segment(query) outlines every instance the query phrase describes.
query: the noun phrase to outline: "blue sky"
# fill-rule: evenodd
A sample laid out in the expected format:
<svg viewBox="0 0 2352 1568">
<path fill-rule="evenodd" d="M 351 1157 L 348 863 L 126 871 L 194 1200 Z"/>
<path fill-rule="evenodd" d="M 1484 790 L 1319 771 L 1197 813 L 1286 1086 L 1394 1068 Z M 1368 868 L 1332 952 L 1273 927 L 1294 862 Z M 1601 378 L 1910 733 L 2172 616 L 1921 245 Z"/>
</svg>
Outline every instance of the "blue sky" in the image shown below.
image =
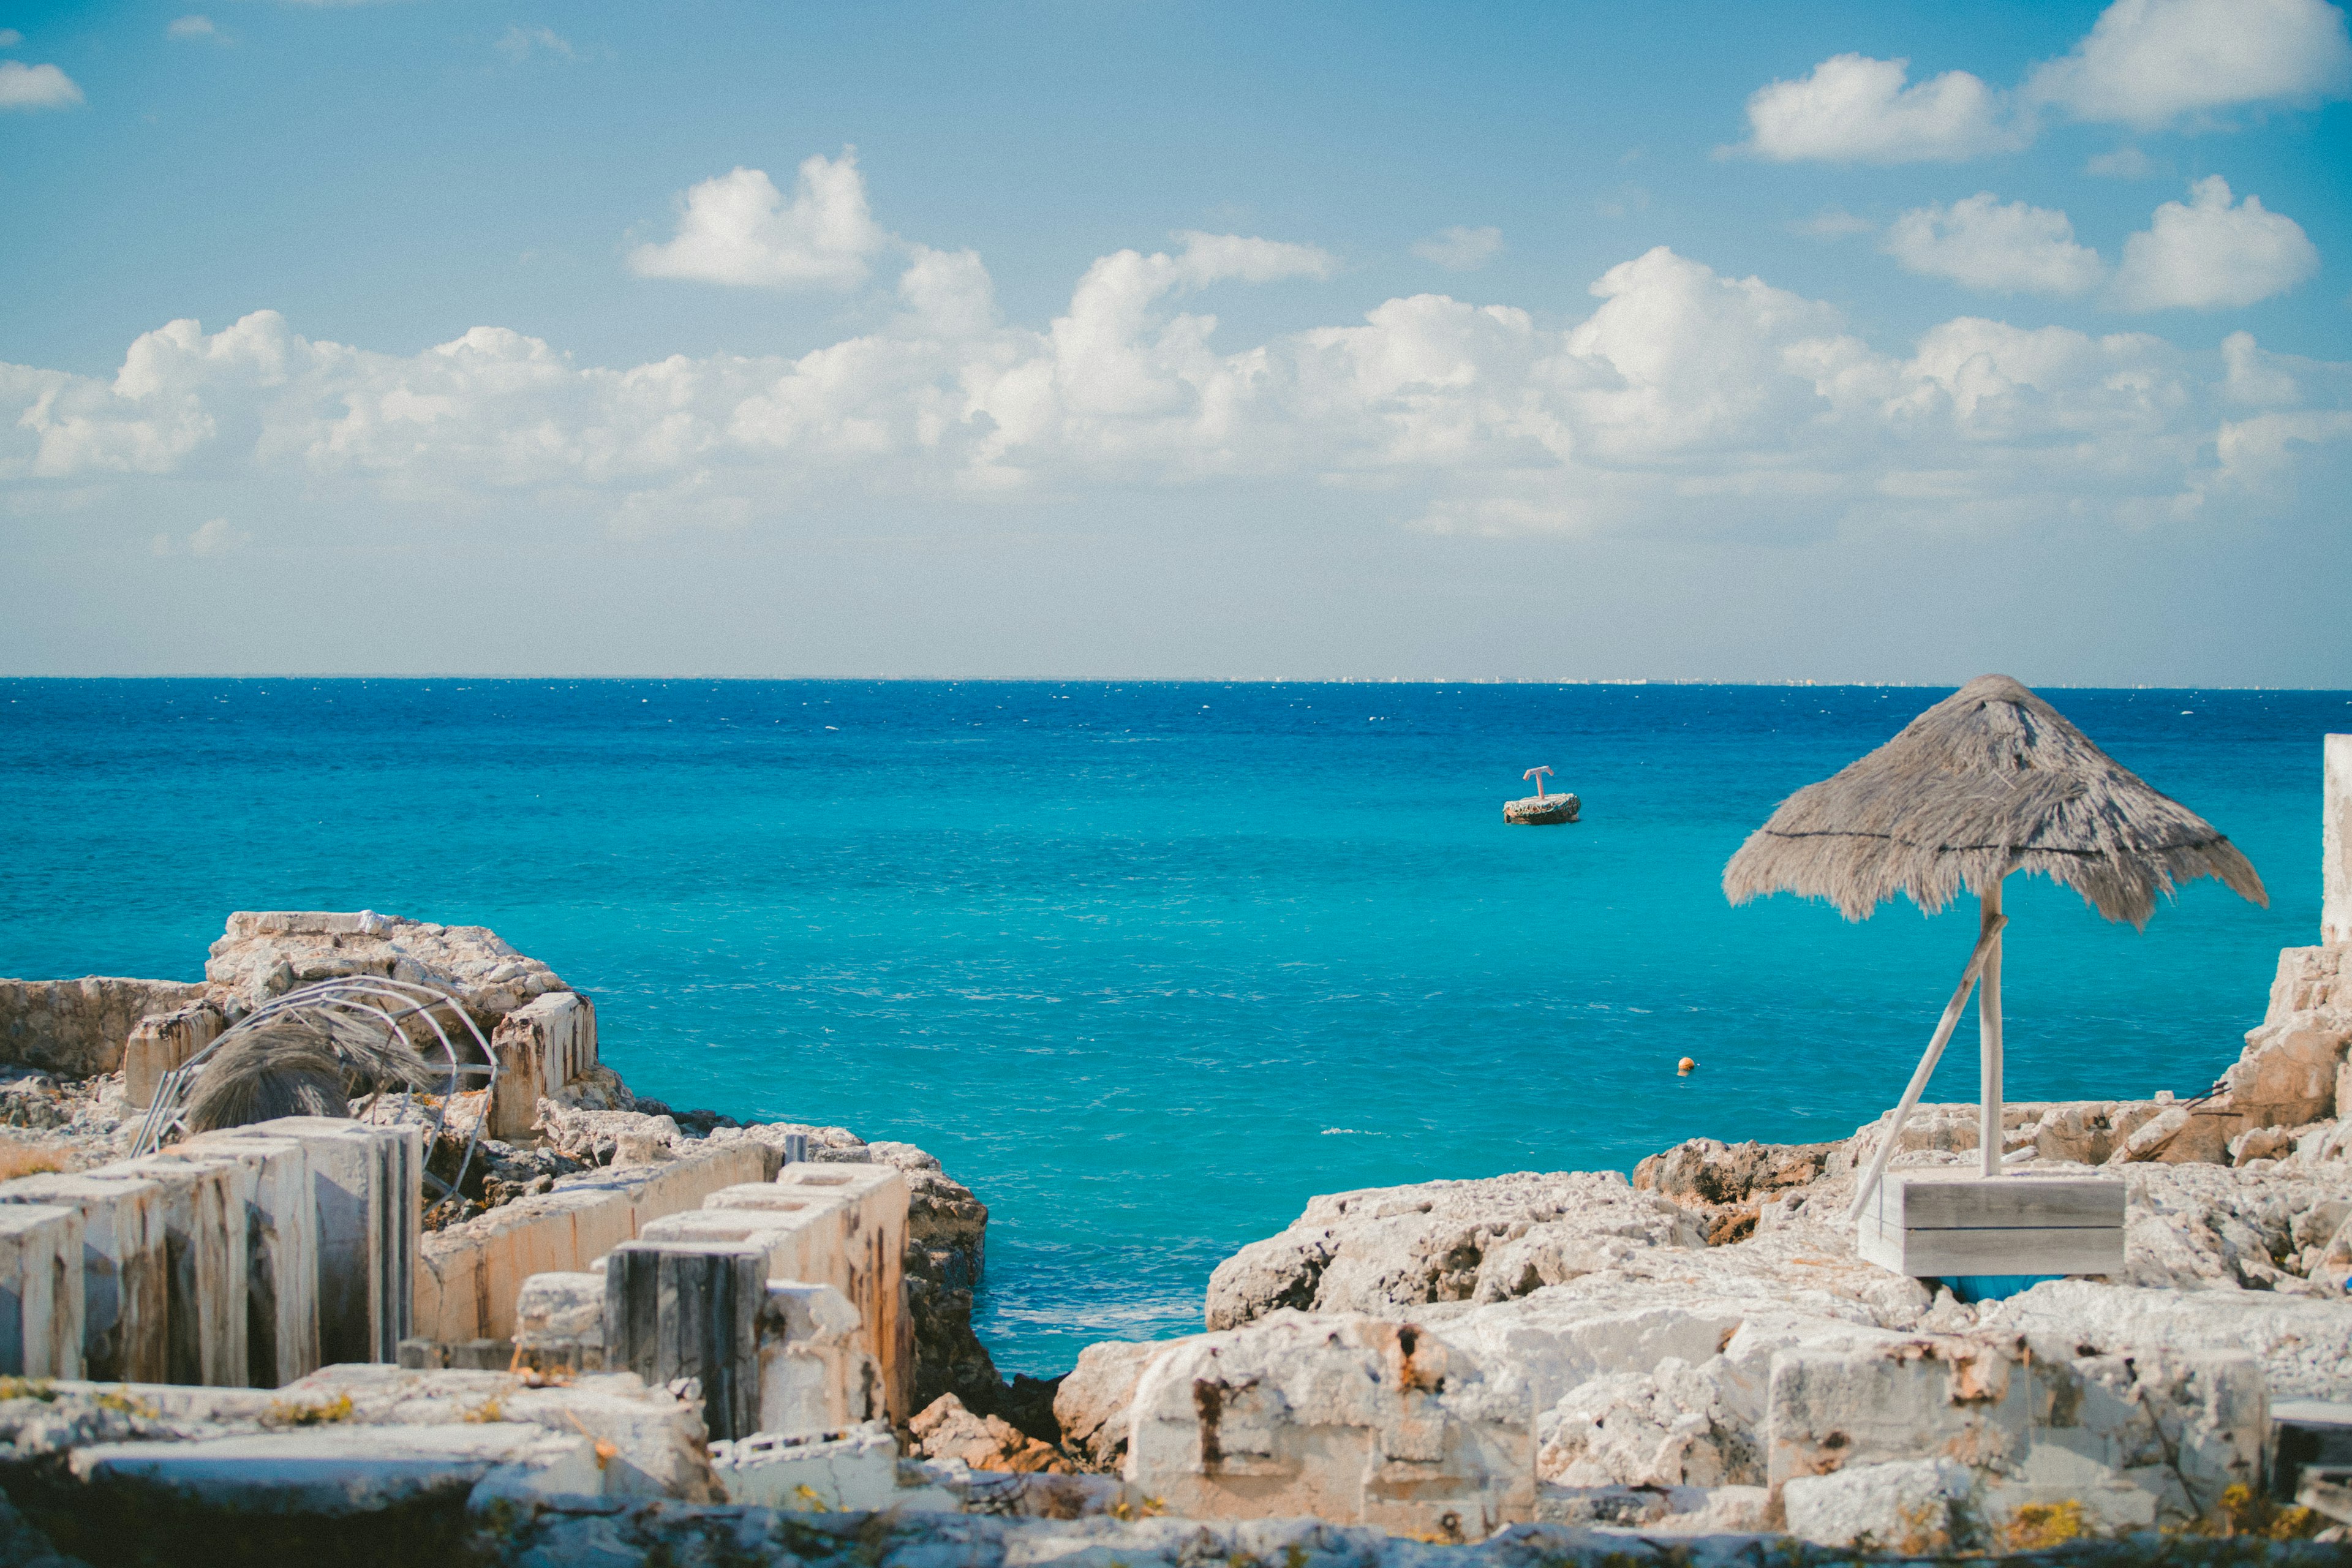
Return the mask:
<svg viewBox="0 0 2352 1568">
<path fill-rule="evenodd" d="M 2034 681 L 2352 685 L 2344 495 L 2352 492 L 2352 106 L 2344 16 L 2320 0 L 2139 0 L 2081 6 L 1145 5 L 516 7 L 229 0 L 211 6 L 0 6 L 0 668 L 24 673 L 278 670 L 1950 679 L 1998 667 Z"/>
</svg>

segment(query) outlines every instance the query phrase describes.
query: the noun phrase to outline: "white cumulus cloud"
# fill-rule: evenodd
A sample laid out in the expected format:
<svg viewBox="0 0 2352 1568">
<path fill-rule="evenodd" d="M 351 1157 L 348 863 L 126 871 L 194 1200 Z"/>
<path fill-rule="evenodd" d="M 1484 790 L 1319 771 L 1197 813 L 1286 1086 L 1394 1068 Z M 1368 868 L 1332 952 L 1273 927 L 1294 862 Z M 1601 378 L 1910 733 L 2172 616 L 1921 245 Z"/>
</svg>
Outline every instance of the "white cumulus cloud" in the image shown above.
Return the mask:
<svg viewBox="0 0 2352 1568">
<path fill-rule="evenodd" d="M 139 337 L 112 377 L 0 363 L 0 495 L 16 513 L 214 510 L 222 489 L 310 508 L 356 498 L 421 520 L 542 514 L 639 538 L 688 528 L 778 529 L 853 495 L 930 504 L 1255 487 L 1263 497 L 1336 490 L 1359 498 L 1369 524 L 1481 532 L 1832 529 L 1851 519 L 1874 527 L 2129 521 L 2283 490 L 2351 439 L 2352 368 L 2269 355 L 2248 337 L 2200 354 L 2141 331 L 2095 335 L 1963 316 L 1894 346 L 1865 342 L 1830 304 L 1658 247 L 1613 266 L 1592 283 L 1591 313 L 1560 326 L 1521 308 L 1427 293 L 1387 300 L 1353 321 L 1227 344 L 1199 302 L 1212 289 L 1330 276 L 1337 261 L 1318 247 L 1249 237 L 1184 233 L 1166 250 L 1121 249 L 1087 266 L 1062 310 L 1037 325 L 1005 320 L 977 254 L 914 247 L 884 324 L 793 357 L 680 354 L 626 367 L 584 365 L 550 343 L 488 325 L 416 354 L 386 354 L 304 337 L 268 310 L 212 332 L 184 320 Z M 227 521 L 212 536 L 167 538 L 173 554 L 243 543 Z"/>
<path fill-rule="evenodd" d="M 2286 216 L 2266 210 L 2258 197 L 2251 195 L 2233 205 L 2227 180 L 2213 174 L 2190 186 L 2190 203 L 2166 202 L 2154 212 L 2150 228 L 2127 237 L 2115 281 L 2115 301 L 2125 310 L 2205 309 L 2247 305 L 2289 289 L 2318 272 L 2320 255 L 2301 226 Z"/>
<path fill-rule="evenodd" d="M 2096 288 L 2105 270 L 2096 252 L 2075 242 L 2071 222 L 2064 212 L 2032 206 L 2022 201 L 2003 205 L 1990 192 L 1957 202 L 1906 211 L 1890 225 L 1884 247 L 1908 271 L 1944 278 L 1970 289 L 1994 292 L 2079 295 Z"/>
<path fill-rule="evenodd" d="M 83 95 L 78 85 L 59 68 L 53 64 L 26 65 L 16 60 L 0 61 L 0 110 L 36 110 L 65 107 L 83 102 Z"/>
<path fill-rule="evenodd" d="M 210 519 L 184 537 L 176 539 L 167 531 L 153 534 L 150 548 L 156 556 L 187 555 L 201 558 L 219 557 L 243 549 L 252 542 L 252 534 L 232 525 L 226 517 Z"/>
<path fill-rule="evenodd" d="M 190 14 L 176 18 L 167 25 L 166 35 L 173 39 L 218 38 L 220 35 L 217 26 L 209 17 L 199 14 Z"/>
<path fill-rule="evenodd" d="M 850 148 L 835 160 L 816 154 L 801 163 L 793 195 L 787 201 L 764 171 L 741 167 L 696 184 L 681 196 L 677 235 L 666 243 L 639 245 L 627 258 L 630 269 L 642 277 L 697 280 L 747 287 L 849 289 L 866 281 L 871 258 L 889 238 L 870 216 L 863 177 Z"/>
<path fill-rule="evenodd" d="M 2343 12 L 2321 0 L 2116 0 L 2069 55 L 2039 66 L 2030 74 L 2024 91 L 2028 99 L 2058 106 L 2079 119 L 2155 128 L 2182 116 L 2264 101 L 2310 100 L 2340 93 L 2352 84 L 2352 50 Z"/>
<path fill-rule="evenodd" d="M 0 47 L 14 47 L 24 43 L 24 35 L 18 30 L 12 28 L 0 28 Z"/>
<path fill-rule="evenodd" d="M 2088 158 L 2083 173 L 2095 177 L 2134 180 L 2149 178 L 2158 172 L 2155 163 L 2138 147 L 2127 145 Z"/>
<path fill-rule="evenodd" d="M 1801 79 L 1774 81 L 1752 94 L 1746 105 L 1751 136 L 1744 149 L 1769 159 L 1889 163 L 1925 161 L 1957 161 L 2021 146 L 2024 137 L 2009 123 L 2001 95 L 1969 72 L 1956 70 L 1907 85 L 1908 60 L 1882 60 L 1850 52 L 1824 60 Z"/>
<path fill-rule="evenodd" d="M 1465 271 L 1481 268 L 1504 248 L 1500 227 L 1453 226 L 1415 242 L 1411 247 L 1412 254 L 1450 270 Z"/>
</svg>

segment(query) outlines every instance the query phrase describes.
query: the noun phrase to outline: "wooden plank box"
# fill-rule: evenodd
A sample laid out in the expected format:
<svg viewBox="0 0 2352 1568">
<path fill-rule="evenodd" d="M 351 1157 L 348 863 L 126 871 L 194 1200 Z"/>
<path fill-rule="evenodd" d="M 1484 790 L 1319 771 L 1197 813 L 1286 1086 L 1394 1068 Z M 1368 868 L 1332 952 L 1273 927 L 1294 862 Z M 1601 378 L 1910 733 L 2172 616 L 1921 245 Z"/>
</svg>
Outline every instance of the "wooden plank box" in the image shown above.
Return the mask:
<svg viewBox="0 0 2352 1568">
<path fill-rule="evenodd" d="M 2105 1176 L 2020 1173 L 1987 1178 L 1971 1170 L 1937 1169 L 1888 1173 L 1858 1224 L 1858 1250 L 1863 1259 L 1915 1279 L 1999 1275 L 2112 1275 L 2124 1269 L 2125 1184 Z"/>
</svg>

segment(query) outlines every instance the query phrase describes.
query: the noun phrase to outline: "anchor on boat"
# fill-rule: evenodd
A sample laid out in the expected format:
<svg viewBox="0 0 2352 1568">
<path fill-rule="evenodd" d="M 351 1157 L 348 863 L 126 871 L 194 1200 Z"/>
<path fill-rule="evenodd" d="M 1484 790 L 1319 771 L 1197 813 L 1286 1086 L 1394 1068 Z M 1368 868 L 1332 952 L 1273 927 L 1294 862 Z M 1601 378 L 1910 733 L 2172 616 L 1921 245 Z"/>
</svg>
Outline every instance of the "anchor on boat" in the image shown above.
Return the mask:
<svg viewBox="0 0 2352 1568">
<path fill-rule="evenodd" d="M 1504 816 L 1506 823 L 1522 825 L 1552 825 L 1576 822 L 1581 801 L 1573 794 L 1548 795 L 1544 780 L 1554 772 L 1549 765 L 1540 765 L 1526 770 L 1522 776 L 1536 783 L 1536 795 L 1505 802 Z"/>
</svg>

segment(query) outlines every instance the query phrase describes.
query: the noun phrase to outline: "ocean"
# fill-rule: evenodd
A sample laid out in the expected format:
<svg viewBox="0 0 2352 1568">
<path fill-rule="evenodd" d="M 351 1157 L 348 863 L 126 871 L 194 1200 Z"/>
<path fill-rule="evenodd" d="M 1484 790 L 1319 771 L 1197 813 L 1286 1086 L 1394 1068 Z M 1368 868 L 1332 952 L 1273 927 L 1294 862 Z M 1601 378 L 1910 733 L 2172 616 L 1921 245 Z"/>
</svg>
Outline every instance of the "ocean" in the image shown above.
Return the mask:
<svg viewBox="0 0 2352 1568">
<path fill-rule="evenodd" d="M 232 909 L 362 909 L 492 928 L 598 1001 L 603 1055 L 638 1091 L 749 1119 L 800 1119 L 922 1144 L 992 1207 L 979 1330 L 1004 1370 L 1055 1373 L 1086 1343 L 1193 1330 L 1209 1269 L 1244 1242 L 1278 1230 L 1318 1192 L 1521 1170 L 1622 1168 L 1687 1136 L 1789 1141 L 1843 1137 L 1895 1099 L 1974 941 L 1973 906 L 1925 920 L 1906 902 L 1861 925 L 1787 896 L 1732 910 L 1719 890 L 1722 864 L 1780 798 L 1882 742 L 1945 690 L 1817 687 L 294 679 L 0 681 L 0 973 L 28 978 L 106 973 L 193 979 Z M 2004 973 L 2011 1099 L 2204 1089 L 2261 1017 L 2277 948 L 2317 940 L 2321 735 L 2352 727 L 2352 693 L 2054 689 L 2043 693 L 2126 764 L 2212 820 L 2249 853 L 2272 892 L 2267 910 L 2201 881 L 2136 933 L 2042 880 L 2011 882 Z M 1538 763 L 1584 802 L 1577 826 L 1507 827 L 1498 810 Z M 1929 1098 L 1975 1098 L 1973 1031 L 1963 1031 Z"/>
</svg>

